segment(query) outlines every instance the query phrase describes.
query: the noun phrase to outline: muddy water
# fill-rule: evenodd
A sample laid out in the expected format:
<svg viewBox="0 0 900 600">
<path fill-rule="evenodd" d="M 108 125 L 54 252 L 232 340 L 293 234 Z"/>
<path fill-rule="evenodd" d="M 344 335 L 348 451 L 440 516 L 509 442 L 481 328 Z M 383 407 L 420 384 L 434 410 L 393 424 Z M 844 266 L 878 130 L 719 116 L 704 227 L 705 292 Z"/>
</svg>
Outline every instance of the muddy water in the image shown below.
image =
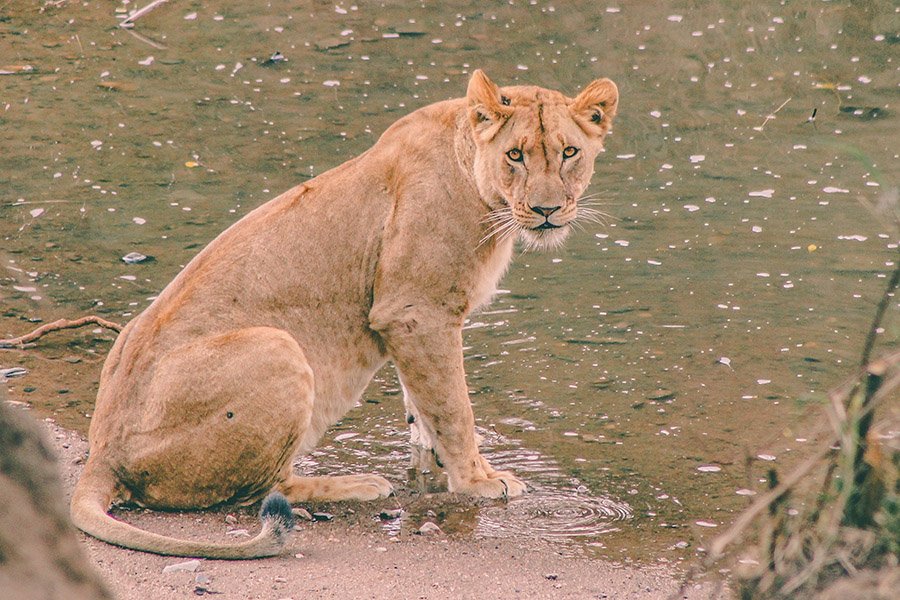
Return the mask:
<svg viewBox="0 0 900 600">
<path fill-rule="evenodd" d="M 474 507 L 444 527 L 471 535 L 545 537 L 567 551 L 666 561 L 683 559 L 724 527 L 760 485 L 766 468 L 790 466 L 814 440 L 810 417 L 820 410 L 827 390 L 853 368 L 875 306 L 898 257 L 898 235 L 880 210 L 897 211 L 898 12 L 890 2 L 801 1 L 782 3 L 589 2 L 579 9 L 553 2 L 334 3 L 277 2 L 169 2 L 138 21 L 133 33 L 115 27 L 127 5 L 101 2 L 0 2 L 0 72 L 0 127 L 0 338 L 21 333 L 43 321 L 94 313 L 123 323 L 141 310 L 204 244 L 242 215 L 277 193 L 361 153 L 398 117 L 425 104 L 463 94 L 469 71 L 481 66 L 499 83 L 533 83 L 575 92 L 594 77 L 610 76 L 622 90 L 622 109 L 591 190 L 611 218 L 607 227 L 589 225 L 558 253 L 518 255 L 495 303 L 466 326 L 466 359 L 473 402 L 492 462 L 514 468 L 534 485 L 533 493 L 506 506 Z M 91 329 L 53 335 L 27 351 L 0 351 L 0 368 L 24 366 L 29 373 L 6 382 L 12 398 L 85 432 L 103 357 L 113 338 L 109 332 Z M 322 448 L 299 465 L 307 472 L 376 468 L 412 488 L 439 489 L 439 479 L 408 468 L 410 458 L 396 380 L 384 370 L 366 393 L 365 402 L 336 427 Z M 893 302 L 879 342 L 885 347 L 898 345 L 898 306 Z M 131 266 L 120 259 L 133 251 L 153 258 Z"/>
</svg>

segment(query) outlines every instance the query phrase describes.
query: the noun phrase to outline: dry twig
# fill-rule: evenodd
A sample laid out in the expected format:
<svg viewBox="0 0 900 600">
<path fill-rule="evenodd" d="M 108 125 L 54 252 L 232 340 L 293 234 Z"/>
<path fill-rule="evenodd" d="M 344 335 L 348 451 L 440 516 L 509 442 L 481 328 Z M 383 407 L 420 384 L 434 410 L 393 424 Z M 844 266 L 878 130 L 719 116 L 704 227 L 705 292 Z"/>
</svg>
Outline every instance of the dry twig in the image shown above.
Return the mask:
<svg viewBox="0 0 900 600">
<path fill-rule="evenodd" d="M 122 330 L 123 326 L 115 322 L 109 321 L 97 316 L 91 315 L 74 320 L 62 319 L 44 325 L 25 335 L 14 338 L 0 340 L 0 348 L 11 348 L 23 345 L 34 341 L 51 332 L 66 329 L 78 328 L 86 325 L 93 324 L 118 332 Z"/>
</svg>

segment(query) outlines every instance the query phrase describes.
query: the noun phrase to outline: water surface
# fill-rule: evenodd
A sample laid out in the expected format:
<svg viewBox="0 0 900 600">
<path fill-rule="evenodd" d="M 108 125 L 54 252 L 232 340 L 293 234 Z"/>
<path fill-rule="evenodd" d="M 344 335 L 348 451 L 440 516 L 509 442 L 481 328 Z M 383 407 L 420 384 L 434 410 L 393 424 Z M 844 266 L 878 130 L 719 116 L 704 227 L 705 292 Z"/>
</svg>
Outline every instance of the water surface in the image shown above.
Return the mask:
<svg viewBox="0 0 900 600">
<path fill-rule="evenodd" d="M 480 66 L 500 84 L 533 83 L 574 93 L 595 77 L 611 76 L 621 88 L 621 110 L 591 188 L 612 218 L 607 227 L 589 225 L 558 252 L 518 254 L 494 304 L 466 325 L 466 361 L 473 402 L 491 459 L 524 475 L 536 489 L 520 501 L 470 510 L 456 529 L 484 536 L 542 536 L 571 551 L 656 560 L 680 560 L 731 521 L 770 465 L 783 469 L 805 454 L 827 389 L 852 371 L 881 291 L 898 258 L 898 236 L 877 208 L 897 201 L 898 11 L 889 1 L 584 3 L 580 9 L 550 2 L 341 3 L 284 1 L 226 2 L 171 2 L 139 20 L 134 34 L 116 27 L 124 3 L 5 3 L 0 6 L 0 72 L 0 124 L 0 337 L 23 333 L 39 322 L 94 313 L 123 323 L 142 310 L 193 255 L 226 226 L 276 194 L 364 151 L 396 118 L 431 102 L 463 95 L 470 71 Z M 7 381 L 12 397 L 84 433 L 87 427 L 103 357 L 114 337 L 107 331 L 56 333 L 31 350 L 0 352 L 0 367 L 24 366 L 30 373 Z M 397 382 L 387 369 L 372 384 L 361 407 L 338 425 L 318 452 L 300 463 L 306 471 L 378 469 L 395 480 L 407 479 L 409 455 Z M 893 301 L 880 340 L 883 348 L 898 345 L 898 305 Z M 131 266 L 120 258 L 134 251 L 154 258 Z"/>
</svg>

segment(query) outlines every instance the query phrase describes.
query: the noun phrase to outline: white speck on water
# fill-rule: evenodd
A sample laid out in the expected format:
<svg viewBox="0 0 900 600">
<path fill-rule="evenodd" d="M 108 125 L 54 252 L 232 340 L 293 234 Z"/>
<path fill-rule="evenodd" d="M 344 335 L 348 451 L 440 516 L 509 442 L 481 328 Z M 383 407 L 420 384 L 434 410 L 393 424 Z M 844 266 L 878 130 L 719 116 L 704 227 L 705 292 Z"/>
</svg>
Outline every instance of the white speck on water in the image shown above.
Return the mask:
<svg viewBox="0 0 900 600">
<path fill-rule="evenodd" d="M 723 356 L 718 358 L 717 363 L 722 364 L 731 368 L 732 368 L 731 361 L 732 360 L 728 357 Z"/>
<path fill-rule="evenodd" d="M 36 288 L 35 287 L 23 286 L 18 286 L 14 285 L 13 288 L 14 290 L 22 292 L 35 292 Z"/>
<path fill-rule="evenodd" d="M 558 263 L 562 262 L 562 259 L 560 258 L 554 258 L 550 261 L 555 264 Z"/>
<path fill-rule="evenodd" d="M 763 189 L 765 190 L 752 191 L 747 194 L 751 197 L 755 197 L 772 198 L 775 190 L 773 189 Z"/>
<path fill-rule="evenodd" d="M 138 65 L 139 64 L 143 66 L 149 66 L 153 64 L 155 60 L 154 56 L 151 55 L 144 59 L 145 60 L 138 61 Z"/>
<path fill-rule="evenodd" d="M 347 36 L 348 36 L 353 33 L 353 30 L 351 29 L 345 29 L 340 32 L 340 35 L 344 37 Z"/>
<path fill-rule="evenodd" d="M 699 163 L 704 161 L 706 157 L 704 156 L 706 155 L 690 155 L 689 159 L 691 163 Z"/>
<path fill-rule="evenodd" d="M 616 158 L 624 160 L 630 159 L 635 157 L 637 155 L 633 154 L 620 154 L 616 156 Z"/>
<path fill-rule="evenodd" d="M 652 259 L 648 259 L 647 262 L 649 265 L 656 266 L 660 266 L 663 264 L 659 261 L 653 260 Z"/>
<path fill-rule="evenodd" d="M 687 204 L 683 206 L 684 209 L 690 212 L 695 212 L 701 209 L 700 208 L 700 207 L 696 205 L 691 204 Z"/>
<path fill-rule="evenodd" d="M 743 109 L 737 109 L 736 113 L 737 111 L 738 116 L 743 116 L 747 114 L 747 111 Z"/>
<path fill-rule="evenodd" d="M 608 234 L 602 233 L 596 233 L 595 236 L 596 237 L 600 239 L 606 239 L 610 236 Z"/>
<path fill-rule="evenodd" d="M 525 65 L 520 64 L 516 66 L 518 70 L 524 71 L 528 70 L 528 67 Z"/>
<path fill-rule="evenodd" d="M 756 274 L 757 277 L 761 277 L 766 278 L 770 277 L 770 273 L 766 272 L 760 272 Z"/>
<path fill-rule="evenodd" d="M 103 142 L 100 140 L 94 140 L 90 142 L 90 144 L 94 149 L 98 149 L 102 146 Z"/>
<path fill-rule="evenodd" d="M 381 38 L 388 39 L 392 39 L 399 38 L 401 34 L 397 33 L 384 33 Z"/>
<path fill-rule="evenodd" d="M 338 14 L 345 15 L 347 14 L 347 10 L 339 6 L 335 6 L 334 11 Z"/>
<path fill-rule="evenodd" d="M 771 383 L 771 380 L 767 379 L 757 379 L 757 384 L 761 385 L 765 385 Z"/>
<path fill-rule="evenodd" d="M 340 86 L 340 81 L 336 80 L 327 80 L 323 82 L 323 86 L 328 87 L 333 87 Z"/>
<path fill-rule="evenodd" d="M 849 193 L 849 190 L 831 186 L 830 186 L 823 188 L 822 192 L 827 193 Z"/>
<path fill-rule="evenodd" d="M 182 18 L 185 20 L 196 20 L 197 16 L 197 12 L 192 12 L 187 14 Z"/>
<path fill-rule="evenodd" d="M 656 118 L 660 118 L 661 116 L 661 112 L 657 110 L 654 110 L 649 113 L 652 117 Z"/>
<path fill-rule="evenodd" d="M 713 528 L 717 527 L 718 525 L 717 524 L 710 521 L 706 521 L 700 520 L 701 521 L 696 521 L 695 524 L 702 527 Z"/>
<path fill-rule="evenodd" d="M 760 454 L 756 456 L 761 460 L 770 462 L 776 460 L 776 456 L 768 454 Z"/>
<path fill-rule="evenodd" d="M 136 276 L 132 275 L 122 275 L 118 278 L 129 281 L 134 281 L 136 280 Z"/>
<path fill-rule="evenodd" d="M 566 437 L 578 437 L 579 434 L 577 432 L 571 431 L 567 431 L 562 434 L 562 435 Z"/>
<path fill-rule="evenodd" d="M 415 79 L 416 78 L 418 80 L 428 80 L 428 76 L 427 75 L 423 75 L 419 74 L 421 75 L 416 75 Z"/>
<path fill-rule="evenodd" d="M 289 83 L 291 80 L 290 78 L 286 77 L 285 78 L 281 78 L 279 81 L 283 84 Z"/>
<path fill-rule="evenodd" d="M 671 15 L 667 17 L 667 20 L 671 22 L 679 23 L 683 20 L 683 16 L 681 15 Z"/>
<path fill-rule="evenodd" d="M 621 12 L 621 8 L 619 7 L 607 7 L 606 10 L 607 13 L 611 13 L 612 14 Z"/>
<path fill-rule="evenodd" d="M 615 240 L 614 243 L 622 247 L 628 247 L 630 243 L 629 241 L 625 240 Z"/>
<path fill-rule="evenodd" d="M 358 436 L 360 434 L 353 432 L 343 433 L 338 435 L 334 437 L 334 441 L 340 442 L 351 439 Z"/>
<path fill-rule="evenodd" d="M 227 65 L 223 64 L 218 64 L 215 68 L 216 71 L 221 71 L 225 69 Z"/>
<path fill-rule="evenodd" d="M 735 491 L 736 495 L 746 496 L 751 496 L 756 495 L 756 492 L 752 490 L 744 488 L 742 488 Z"/>
<path fill-rule="evenodd" d="M 870 77 L 863 75 L 858 78 L 859 83 L 867 84 L 871 82 L 872 81 Z"/>
<path fill-rule="evenodd" d="M 751 231 L 755 233 L 759 233 L 763 231 L 762 227 L 758 226 L 752 226 Z"/>
<path fill-rule="evenodd" d="M 659 170 L 671 170 L 673 167 L 674 166 L 668 163 L 663 163 L 665 164 L 661 165 L 661 169 Z"/>
<path fill-rule="evenodd" d="M 100 78 L 104 78 L 109 76 L 110 74 L 110 72 L 108 71 L 104 71 L 100 73 Z"/>
<path fill-rule="evenodd" d="M 142 225 L 146 223 L 146 219 L 139 217 L 134 217 L 132 220 L 135 224 Z"/>
<path fill-rule="evenodd" d="M 706 199 L 705 197 L 705 202 L 710 203 L 715 203 L 716 201 L 717 200 L 713 197 L 707 197 Z"/>
<path fill-rule="evenodd" d="M 702 465 L 696 468 L 698 471 L 706 473 L 712 473 L 719 472 L 722 470 L 720 466 L 712 464 L 705 464 L 707 465 Z"/>
<path fill-rule="evenodd" d="M 45 209 L 41 208 L 35 208 L 30 211 L 30 214 L 32 218 L 36 218 L 42 215 L 45 211 Z"/>
<path fill-rule="evenodd" d="M 213 18 L 214 21 L 222 21 L 224 20 L 224 16 L 220 15 L 215 15 Z"/>
<path fill-rule="evenodd" d="M 843 240 L 863 242 L 869 239 L 865 236 L 861 235 L 848 235 L 846 236 L 842 235 L 838 236 L 837 240 Z"/>
</svg>

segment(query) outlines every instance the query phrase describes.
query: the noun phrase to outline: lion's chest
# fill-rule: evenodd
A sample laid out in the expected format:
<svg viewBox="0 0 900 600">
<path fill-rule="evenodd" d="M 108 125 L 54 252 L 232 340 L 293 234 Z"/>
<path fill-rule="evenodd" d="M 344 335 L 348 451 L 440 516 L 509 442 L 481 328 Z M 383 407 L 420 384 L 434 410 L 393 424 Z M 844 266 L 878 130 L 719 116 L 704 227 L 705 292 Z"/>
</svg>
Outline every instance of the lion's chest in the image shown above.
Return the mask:
<svg viewBox="0 0 900 600">
<path fill-rule="evenodd" d="M 486 261 L 482 264 L 477 277 L 470 304 L 472 310 L 477 310 L 489 303 L 496 292 L 497 286 L 510 264 L 514 243 L 514 239 L 507 239 L 500 243 L 488 257 Z"/>
</svg>

